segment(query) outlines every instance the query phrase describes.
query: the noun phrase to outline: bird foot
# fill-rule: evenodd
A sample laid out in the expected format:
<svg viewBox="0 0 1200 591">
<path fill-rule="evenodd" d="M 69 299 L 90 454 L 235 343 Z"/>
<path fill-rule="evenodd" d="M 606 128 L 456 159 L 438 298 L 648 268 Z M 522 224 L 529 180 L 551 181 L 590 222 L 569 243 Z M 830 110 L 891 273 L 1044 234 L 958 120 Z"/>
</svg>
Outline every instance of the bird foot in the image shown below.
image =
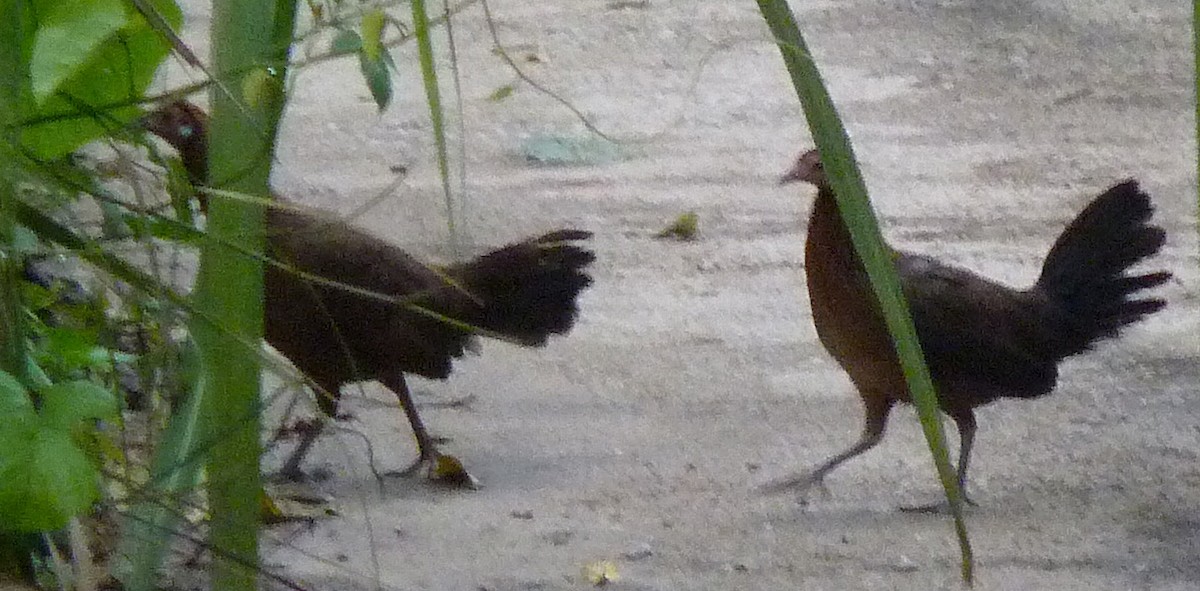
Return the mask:
<svg viewBox="0 0 1200 591">
<path fill-rule="evenodd" d="M 938 514 L 950 514 L 950 506 L 948 501 L 943 500 L 938 502 L 921 505 L 903 505 L 899 507 L 900 512 L 913 513 Z M 963 506 L 978 507 L 978 504 L 968 497 L 963 496 Z"/>
<path fill-rule="evenodd" d="M 280 483 L 301 483 L 308 479 L 308 475 L 298 467 L 284 467 L 283 469 L 271 475 L 270 481 Z"/>
<path fill-rule="evenodd" d="M 424 470 L 427 478 L 432 481 L 453 488 L 469 489 L 473 490 L 479 488 L 479 481 L 467 471 L 460 460 L 455 456 L 434 451 L 424 454 L 411 465 L 403 470 L 388 472 L 387 476 L 411 477 Z"/>
<path fill-rule="evenodd" d="M 805 474 L 794 475 L 772 481 L 758 487 L 758 493 L 765 495 L 770 495 L 782 493 L 788 491 L 793 491 L 797 496 L 801 504 L 807 504 L 807 492 L 814 487 L 819 490 L 823 498 L 829 498 L 830 494 L 823 481 L 823 477 L 812 473 L 803 473 Z"/>
</svg>

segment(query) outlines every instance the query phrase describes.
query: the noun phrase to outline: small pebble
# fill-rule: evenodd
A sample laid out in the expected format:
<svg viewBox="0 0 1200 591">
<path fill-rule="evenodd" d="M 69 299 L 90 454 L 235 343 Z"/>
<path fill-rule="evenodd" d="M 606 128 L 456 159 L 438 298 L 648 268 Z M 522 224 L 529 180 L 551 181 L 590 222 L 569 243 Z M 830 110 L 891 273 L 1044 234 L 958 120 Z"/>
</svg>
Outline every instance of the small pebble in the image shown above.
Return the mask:
<svg viewBox="0 0 1200 591">
<path fill-rule="evenodd" d="M 622 558 L 629 561 L 639 561 L 644 560 L 653 556 L 653 551 L 648 543 L 643 543 L 636 546 L 632 549 L 622 554 Z"/>
<path fill-rule="evenodd" d="M 889 565 L 892 571 L 905 573 L 918 571 L 918 565 L 905 555 L 901 555 L 897 561 L 890 565 Z"/>
<path fill-rule="evenodd" d="M 562 546 L 567 544 L 574 536 L 574 532 L 567 530 L 554 530 L 543 535 L 543 538 L 553 545 L 556 546 Z"/>
</svg>

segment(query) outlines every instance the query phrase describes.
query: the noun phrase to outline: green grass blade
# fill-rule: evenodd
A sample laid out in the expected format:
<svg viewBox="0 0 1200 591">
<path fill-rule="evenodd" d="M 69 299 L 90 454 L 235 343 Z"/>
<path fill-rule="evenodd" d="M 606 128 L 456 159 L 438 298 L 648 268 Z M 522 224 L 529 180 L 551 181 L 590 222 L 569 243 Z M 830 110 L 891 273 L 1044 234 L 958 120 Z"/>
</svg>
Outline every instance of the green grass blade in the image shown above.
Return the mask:
<svg viewBox="0 0 1200 591">
<path fill-rule="evenodd" d="M 0 244 L 6 253 L 0 259 L 0 368 L 19 378 L 23 383 L 30 384 L 27 378 L 28 366 L 25 332 L 18 282 L 21 271 L 22 260 L 13 247 L 15 226 L 12 220 L 12 209 L 18 202 L 19 163 L 25 161 L 7 135 L 0 142 L 0 211 Z M 34 22 L 32 8 L 20 1 L 0 0 L 0 30 L 6 40 L 0 50 L 0 83 L 0 129 L 6 129 L 30 110 L 33 104 L 29 62 Z"/>
<path fill-rule="evenodd" d="M 445 201 L 447 224 L 452 250 L 457 257 L 462 255 L 462 243 L 457 224 L 450 179 L 447 143 L 445 131 L 445 119 L 430 35 L 430 22 L 424 0 L 412 0 L 411 4 L 413 23 L 413 33 L 416 39 L 420 66 L 432 123 L 440 177 Z"/>
<path fill-rule="evenodd" d="M 180 512 L 166 500 L 183 498 L 197 487 L 200 481 L 203 454 L 198 453 L 204 444 L 201 438 L 200 402 L 202 398 L 198 395 L 204 388 L 194 380 L 199 378 L 195 350 L 190 350 L 187 365 L 190 374 L 184 383 L 193 384 L 192 393 L 172 415 L 160 445 L 155 451 L 149 481 L 140 493 L 123 522 L 121 539 L 115 557 L 117 575 L 129 591 L 151 591 L 158 588 L 160 570 L 180 521 Z"/>
<path fill-rule="evenodd" d="M 973 580 L 973 557 L 962 513 L 962 494 L 948 456 L 934 389 L 899 282 L 890 252 L 883 240 L 847 135 L 828 92 L 785 0 L 758 0 L 759 7 L 780 49 L 837 198 L 838 206 L 847 222 L 855 247 L 863 261 L 883 310 L 886 322 L 893 339 L 944 489 L 951 506 L 962 559 L 962 577 L 969 585 Z"/>
</svg>

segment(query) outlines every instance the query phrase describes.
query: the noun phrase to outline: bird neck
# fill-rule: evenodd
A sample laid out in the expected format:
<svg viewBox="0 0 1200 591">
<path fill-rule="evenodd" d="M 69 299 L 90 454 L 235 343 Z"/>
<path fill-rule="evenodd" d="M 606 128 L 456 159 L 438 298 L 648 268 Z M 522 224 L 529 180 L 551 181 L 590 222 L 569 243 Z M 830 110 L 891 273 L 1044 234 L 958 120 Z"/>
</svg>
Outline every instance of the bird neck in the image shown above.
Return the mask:
<svg viewBox="0 0 1200 591">
<path fill-rule="evenodd" d="M 843 269 L 848 264 L 855 266 L 862 266 L 832 190 L 827 186 L 820 186 L 810 215 L 806 245 L 806 265 L 820 265 L 824 262 L 841 265 Z"/>
<path fill-rule="evenodd" d="M 207 184 L 208 171 L 207 144 L 205 140 L 184 143 L 176 147 L 183 165 L 188 175 L 189 180 L 193 185 L 200 186 Z"/>
</svg>

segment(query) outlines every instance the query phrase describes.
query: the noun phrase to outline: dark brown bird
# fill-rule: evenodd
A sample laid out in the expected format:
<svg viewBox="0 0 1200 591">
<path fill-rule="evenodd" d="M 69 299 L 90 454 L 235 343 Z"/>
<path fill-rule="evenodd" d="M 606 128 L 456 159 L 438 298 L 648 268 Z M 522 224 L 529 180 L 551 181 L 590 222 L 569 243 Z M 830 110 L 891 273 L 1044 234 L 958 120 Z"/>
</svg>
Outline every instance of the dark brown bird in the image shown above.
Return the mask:
<svg viewBox="0 0 1200 591">
<path fill-rule="evenodd" d="M 393 245 L 324 212 L 289 205 L 266 210 L 267 256 L 298 271 L 386 296 L 411 298 L 409 302 L 446 318 L 529 347 L 543 347 L 551 335 L 568 333 L 578 314 L 577 297 L 592 281 L 585 271 L 595 254 L 576 243 L 592 236 L 588 231 L 564 229 L 519 242 L 466 262 L 435 270 Z M 267 264 L 265 271 L 265 339 L 326 392 L 318 394 L 319 408 L 334 418 L 341 385 L 376 379 L 396 395 L 414 431 L 420 456 L 410 471 L 441 457 L 414 406 L 403 374 L 410 373 L 433 379 L 448 378 L 454 358 L 462 356 L 475 332 L 402 306 L 303 279 L 294 272 Z M 177 149 L 193 184 L 202 185 L 207 181 L 207 115 L 193 104 L 179 100 L 145 116 L 144 127 Z M 319 426 L 308 431 L 281 471 L 285 477 L 299 478 L 301 461 L 320 431 Z"/>
<path fill-rule="evenodd" d="M 1153 208 L 1148 195 L 1132 180 L 1117 184 L 1093 200 L 1062 232 L 1045 258 L 1039 280 L 1029 289 L 1016 290 L 926 256 L 895 252 L 897 270 L 936 389 L 941 410 L 955 421 L 961 439 L 957 476 L 965 496 L 967 469 L 976 430 L 975 408 L 1001 398 L 1036 398 L 1050 393 L 1056 384 L 1058 362 L 1088 350 L 1101 340 L 1117 336 L 1120 329 L 1162 309 L 1167 303 L 1158 297 L 1135 298 L 1140 291 L 1165 283 L 1172 275 L 1167 272 L 1132 274 L 1129 267 L 1157 253 L 1165 242 L 1165 230 L 1149 223 Z M 807 473 L 765 485 L 765 491 L 802 490 L 821 483 L 824 477 L 842 463 L 873 448 L 881 441 L 890 411 L 897 402 L 912 402 L 896 354 L 864 267 L 853 246 L 816 150 L 803 153 L 781 180 L 781 184 L 799 181 L 817 186 L 818 192 L 809 222 L 805 253 L 805 270 L 814 323 L 820 341 L 851 378 L 865 406 L 864 428 L 858 443 Z"/>
</svg>

